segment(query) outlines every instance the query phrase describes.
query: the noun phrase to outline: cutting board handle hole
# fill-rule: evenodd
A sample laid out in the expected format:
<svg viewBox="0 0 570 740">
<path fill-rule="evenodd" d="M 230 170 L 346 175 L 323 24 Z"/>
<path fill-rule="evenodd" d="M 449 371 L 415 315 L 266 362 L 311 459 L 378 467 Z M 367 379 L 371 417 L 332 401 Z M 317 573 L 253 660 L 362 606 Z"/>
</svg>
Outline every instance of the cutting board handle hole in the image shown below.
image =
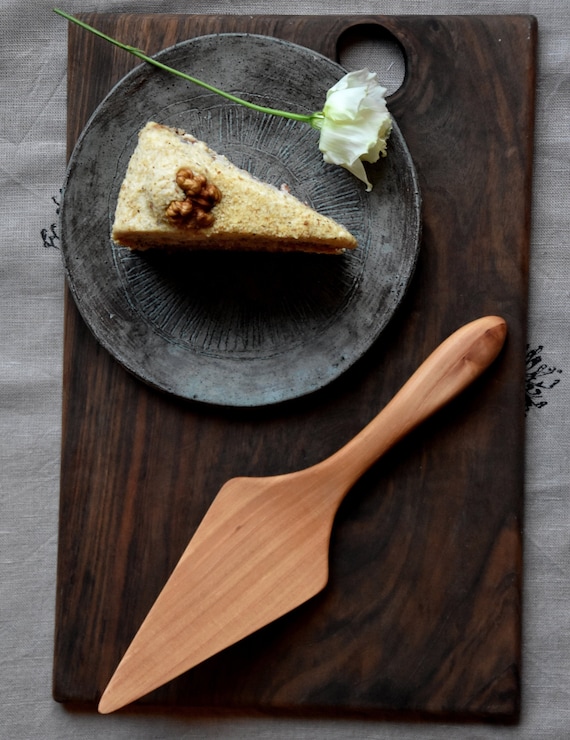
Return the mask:
<svg viewBox="0 0 570 740">
<path fill-rule="evenodd" d="M 406 73 L 406 61 L 402 47 L 395 37 L 384 27 L 376 24 L 359 24 L 348 29 L 339 37 L 337 48 L 338 61 L 346 70 L 353 71 L 367 67 L 371 71 L 377 73 L 379 82 L 387 88 L 387 94 L 392 95 L 402 86 Z"/>
</svg>

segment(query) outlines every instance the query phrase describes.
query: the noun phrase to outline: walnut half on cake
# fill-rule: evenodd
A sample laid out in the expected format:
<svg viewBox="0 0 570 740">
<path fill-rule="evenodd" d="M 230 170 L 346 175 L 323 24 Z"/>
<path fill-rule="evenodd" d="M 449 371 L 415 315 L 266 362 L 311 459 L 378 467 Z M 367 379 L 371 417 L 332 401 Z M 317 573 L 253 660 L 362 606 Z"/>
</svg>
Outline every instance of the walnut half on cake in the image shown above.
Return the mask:
<svg viewBox="0 0 570 740">
<path fill-rule="evenodd" d="M 150 121 L 140 132 L 137 146 L 131 158 L 119 194 L 111 236 L 116 243 L 136 250 L 155 248 L 174 250 L 203 249 L 285 251 L 302 251 L 338 254 L 357 246 L 356 239 L 348 230 L 333 220 L 318 213 L 287 192 L 260 181 L 208 147 L 205 143 L 182 131 Z"/>
</svg>

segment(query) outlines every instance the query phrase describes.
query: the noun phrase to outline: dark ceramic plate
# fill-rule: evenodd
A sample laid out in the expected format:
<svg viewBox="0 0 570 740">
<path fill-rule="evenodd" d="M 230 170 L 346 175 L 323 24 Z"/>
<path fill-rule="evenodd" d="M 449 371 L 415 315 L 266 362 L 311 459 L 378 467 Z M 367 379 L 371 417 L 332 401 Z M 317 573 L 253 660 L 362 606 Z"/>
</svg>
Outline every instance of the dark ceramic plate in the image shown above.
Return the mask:
<svg viewBox="0 0 570 740">
<path fill-rule="evenodd" d="M 304 124 L 249 111 L 203 89 L 144 64 L 131 72 L 111 91 L 92 116 L 73 151 L 65 183 L 61 213 L 62 252 L 69 285 L 80 312 L 99 342 L 127 369 L 148 384 L 181 397 L 224 406 L 250 407 L 285 401 L 318 390 L 342 374 L 377 340 L 402 298 L 416 263 L 420 234 L 420 200 L 416 174 L 404 141 L 396 125 L 389 141 L 389 156 L 367 170 L 374 187 L 371 193 L 344 169 L 324 163 L 318 148 L 318 132 Z M 115 245 L 109 238 L 117 195 L 140 130 L 149 119 L 185 129 L 260 178 L 279 186 L 285 182 L 297 197 L 344 224 L 358 239 L 358 249 L 346 255 L 195 253 L 176 255 L 135 253 Z M 177 45 L 156 55 L 162 62 L 230 92 L 267 106 L 308 113 L 322 108 L 326 92 L 345 72 L 339 65 L 303 47 L 267 37 L 245 34 L 203 36 Z"/>
</svg>

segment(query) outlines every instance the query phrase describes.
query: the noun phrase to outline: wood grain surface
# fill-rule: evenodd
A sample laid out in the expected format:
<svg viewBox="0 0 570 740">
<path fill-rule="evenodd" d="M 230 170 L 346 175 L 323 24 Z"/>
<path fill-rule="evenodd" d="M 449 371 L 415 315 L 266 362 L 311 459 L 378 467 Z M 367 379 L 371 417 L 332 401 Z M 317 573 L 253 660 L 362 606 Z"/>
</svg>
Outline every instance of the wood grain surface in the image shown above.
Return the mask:
<svg viewBox="0 0 570 740">
<path fill-rule="evenodd" d="M 339 41 L 350 28 L 365 24 L 393 34 L 402 46 L 408 66 L 405 84 L 388 100 L 417 166 L 423 197 L 423 240 L 418 268 L 408 295 L 377 347 L 337 381 L 310 397 L 275 407 L 233 411 L 186 403 L 154 391 L 128 375 L 93 339 L 67 295 L 65 314 L 64 401 L 57 603 L 53 693 L 58 701 L 96 703 L 126 648 L 223 482 L 237 475 L 267 475 L 301 469 L 330 455 L 362 429 L 441 340 L 462 324 L 485 314 L 501 314 L 510 325 L 507 345 L 496 365 L 473 387 L 400 444 L 362 478 L 339 509 L 330 546 L 330 582 L 324 591 L 306 604 L 147 696 L 143 704 L 275 712 L 516 721 L 520 707 L 521 609 L 525 359 L 536 34 L 536 21 L 529 16 L 449 17 L 353 17 L 85 15 L 85 21 L 150 53 L 192 36 L 221 31 L 251 31 L 293 40 L 336 59 Z M 75 28 L 69 28 L 68 135 L 69 151 L 101 97 L 137 60 Z"/>
</svg>

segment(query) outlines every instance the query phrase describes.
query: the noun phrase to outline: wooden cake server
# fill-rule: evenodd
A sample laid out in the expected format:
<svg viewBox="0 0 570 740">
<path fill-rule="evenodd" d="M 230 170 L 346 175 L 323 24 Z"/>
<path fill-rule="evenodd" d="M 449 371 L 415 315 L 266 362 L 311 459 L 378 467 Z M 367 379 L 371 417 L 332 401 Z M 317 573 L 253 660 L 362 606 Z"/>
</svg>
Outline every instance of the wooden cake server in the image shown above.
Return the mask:
<svg viewBox="0 0 570 740">
<path fill-rule="evenodd" d="M 98 708 L 101 713 L 110 713 L 132 702 L 297 607 L 323 589 L 327 583 L 329 544 L 333 521 L 339 505 L 354 483 L 378 458 L 415 427 L 461 392 L 491 364 L 502 348 L 508 331 L 504 319 L 489 315 L 465 325 L 443 342 L 425 361 L 389 403 L 360 433 L 333 455 L 312 467 L 293 473 L 261 478 L 234 478 L 227 482 L 220 490 L 182 556 L 118 666 L 102 696 Z"/>
</svg>

